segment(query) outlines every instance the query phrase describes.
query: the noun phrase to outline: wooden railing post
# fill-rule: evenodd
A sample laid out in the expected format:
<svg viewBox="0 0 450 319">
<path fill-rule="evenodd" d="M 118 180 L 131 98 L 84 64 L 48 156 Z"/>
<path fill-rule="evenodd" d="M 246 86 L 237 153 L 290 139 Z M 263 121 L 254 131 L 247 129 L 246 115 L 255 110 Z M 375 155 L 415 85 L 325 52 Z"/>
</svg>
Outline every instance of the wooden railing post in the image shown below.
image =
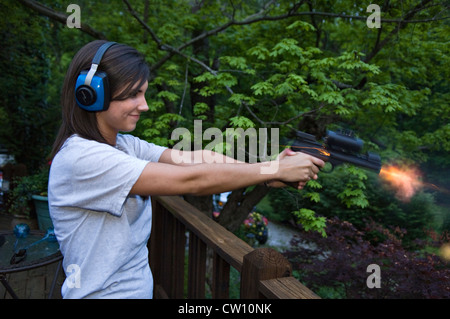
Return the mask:
<svg viewBox="0 0 450 319">
<path fill-rule="evenodd" d="M 260 282 L 264 280 L 291 276 L 292 271 L 292 267 L 288 260 L 278 252 L 270 248 L 258 248 L 243 257 L 243 265 L 241 275 L 241 299 L 258 299 L 263 297 L 259 291 Z"/>
<path fill-rule="evenodd" d="M 166 291 L 162 292 L 161 285 L 161 274 L 163 270 L 163 264 L 162 255 L 164 247 L 161 244 L 163 236 L 163 218 L 164 214 L 163 207 L 160 203 L 156 201 L 152 201 L 152 224 L 151 236 L 149 241 L 147 245 L 149 250 L 149 261 L 154 280 L 154 298 L 168 298 L 165 292 Z"/>
<path fill-rule="evenodd" d="M 230 265 L 222 258 L 218 254 L 214 253 L 213 258 L 213 274 L 212 295 L 213 299 L 225 299 L 229 298 L 229 289 L 230 269 Z"/>
<path fill-rule="evenodd" d="M 188 277 L 188 299 L 201 299 L 205 298 L 206 266 L 206 244 L 199 239 L 192 231 L 189 235 L 189 254 Z"/>
<path fill-rule="evenodd" d="M 185 226 L 181 223 L 164 207 L 158 202 L 153 202 L 153 224 L 150 242 L 150 255 L 149 259 L 154 279 L 156 298 L 182 298 L 184 287 L 184 267 L 185 245 L 186 240 L 185 233 Z"/>
</svg>

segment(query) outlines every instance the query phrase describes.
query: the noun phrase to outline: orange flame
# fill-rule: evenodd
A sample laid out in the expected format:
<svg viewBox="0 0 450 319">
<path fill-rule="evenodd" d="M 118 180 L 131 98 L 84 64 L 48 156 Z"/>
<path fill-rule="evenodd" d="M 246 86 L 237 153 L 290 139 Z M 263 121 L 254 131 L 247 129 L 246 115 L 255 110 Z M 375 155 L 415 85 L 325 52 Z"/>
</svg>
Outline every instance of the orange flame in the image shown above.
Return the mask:
<svg viewBox="0 0 450 319">
<path fill-rule="evenodd" d="M 323 155 L 328 156 L 332 155 L 330 153 L 323 149 L 319 149 L 319 152 Z"/>
<path fill-rule="evenodd" d="M 315 147 L 298 146 L 293 146 L 290 148 L 303 149 L 310 149 L 318 151 L 321 154 L 325 156 L 329 157 L 331 154 L 324 149 L 323 148 Z"/>
<path fill-rule="evenodd" d="M 381 168 L 380 175 L 383 179 L 387 181 L 392 187 L 396 189 L 396 196 L 401 200 L 405 201 L 409 201 L 412 196 L 425 185 L 419 180 L 421 176 L 420 172 L 414 168 L 401 168 L 391 165 L 386 165 Z"/>
</svg>

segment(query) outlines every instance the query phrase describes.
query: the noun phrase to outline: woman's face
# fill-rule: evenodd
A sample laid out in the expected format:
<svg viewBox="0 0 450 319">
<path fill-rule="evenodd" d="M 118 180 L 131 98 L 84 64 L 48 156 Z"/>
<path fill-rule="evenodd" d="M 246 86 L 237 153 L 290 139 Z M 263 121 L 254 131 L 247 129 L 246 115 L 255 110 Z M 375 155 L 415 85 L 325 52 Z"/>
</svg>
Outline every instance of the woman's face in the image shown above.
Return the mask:
<svg viewBox="0 0 450 319">
<path fill-rule="evenodd" d="M 148 83 L 147 81 L 140 87 L 136 87 L 131 92 L 129 97 L 124 100 L 115 100 L 111 101 L 108 110 L 101 112 L 97 112 L 97 120 L 100 131 L 105 138 L 110 142 L 114 142 L 115 145 L 116 136 L 119 131 L 125 132 L 129 132 L 134 130 L 139 119 L 141 113 L 149 110 L 145 97 L 145 93 L 148 87 Z"/>
</svg>

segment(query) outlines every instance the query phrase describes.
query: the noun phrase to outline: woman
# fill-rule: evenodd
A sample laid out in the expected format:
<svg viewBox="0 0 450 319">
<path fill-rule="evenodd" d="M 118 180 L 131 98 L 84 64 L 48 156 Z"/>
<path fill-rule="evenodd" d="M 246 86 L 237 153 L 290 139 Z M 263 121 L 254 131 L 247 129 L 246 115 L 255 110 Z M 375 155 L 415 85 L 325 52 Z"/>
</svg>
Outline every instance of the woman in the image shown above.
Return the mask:
<svg viewBox="0 0 450 319">
<path fill-rule="evenodd" d="M 318 167 L 324 166 L 323 161 L 307 155 L 287 151 L 280 154 L 278 171 L 262 175 L 261 170 L 265 163 L 206 164 L 216 153 L 200 151 L 206 163 L 194 164 L 187 163 L 177 164 L 176 156 L 180 152 L 151 144 L 130 135 L 118 133 L 133 131 L 141 113 L 148 110 L 145 94 L 148 86 L 149 70 L 142 55 L 132 48 L 122 44 L 114 44 L 103 50 L 105 41 L 95 41 L 86 45 L 75 55 L 66 75 L 62 91 L 62 124 L 53 148 L 49 185 L 49 202 L 51 215 L 62 254 L 67 278 L 62 287 L 63 298 L 152 298 L 153 281 L 148 262 L 148 253 L 146 245 L 150 235 L 152 215 L 149 195 L 212 194 L 270 181 L 273 186 L 282 186 L 281 181 L 298 182 L 299 189 L 311 178 L 317 178 Z M 87 110 L 82 100 L 87 97 L 80 90 L 90 76 L 88 71 L 98 63 L 97 74 L 106 74 L 109 84 L 109 93 L 105 90 L 104 107 L 100 110 Z M 194 151 L 188 156 L 194 159 Z"/>
</svg>

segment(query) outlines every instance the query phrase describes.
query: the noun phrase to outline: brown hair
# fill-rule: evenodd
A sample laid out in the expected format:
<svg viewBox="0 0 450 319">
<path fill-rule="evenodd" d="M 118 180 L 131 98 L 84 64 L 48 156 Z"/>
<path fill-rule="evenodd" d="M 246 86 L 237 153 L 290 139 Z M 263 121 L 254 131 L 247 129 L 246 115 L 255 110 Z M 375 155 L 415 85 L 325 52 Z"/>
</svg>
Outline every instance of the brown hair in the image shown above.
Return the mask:
<svg viewBox="0 0 450 319">
<path fill-rule="evenodd" d="M 60 149 L 69 136 L 76 134 L 84 138 L 108 144 L 106 140 L 99 131 L 97 123 L 96 112 L 90 112 L 82 109 L 76 104 L 75 95 L 75 86 L 77 78 L 81 71 L 90 69 L 93 57 L 101 45 L 107 41 L 97 40 L 87 44 L 79 50 L 73 59 L 67 71 L 61 93 L 62 115 L 62 122 L 51 152 L 52 159 Z M 149 77 L 149 69 L 142 54 L 133 48 L 123 44 L 115 44 L 108 49 L 103 56 L 97 71 L 105 71 L 108 77 L 111 94 L 111 100 L 123 100 L 129 97 L 134 88 L 142 86 Z"/>
</svg>

